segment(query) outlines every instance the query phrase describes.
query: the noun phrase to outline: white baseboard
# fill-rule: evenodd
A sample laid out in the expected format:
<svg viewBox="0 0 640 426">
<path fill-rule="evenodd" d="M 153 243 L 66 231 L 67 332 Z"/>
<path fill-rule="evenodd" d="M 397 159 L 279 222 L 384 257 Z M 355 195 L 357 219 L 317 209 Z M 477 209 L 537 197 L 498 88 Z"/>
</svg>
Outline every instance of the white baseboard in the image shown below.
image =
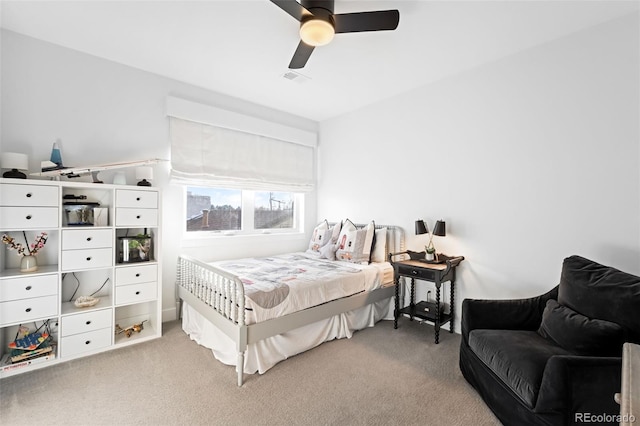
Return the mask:
<svg viewBox="0 0 640 426">
<path fill-rule="evenodd" d="M 174 321 L 174 320 L 178 319 L 177 315 L 177 311 L 176 307 L 174 307 L 167 309 L 163 309 L 162 314 L 162 322 Z"/>
</svg>

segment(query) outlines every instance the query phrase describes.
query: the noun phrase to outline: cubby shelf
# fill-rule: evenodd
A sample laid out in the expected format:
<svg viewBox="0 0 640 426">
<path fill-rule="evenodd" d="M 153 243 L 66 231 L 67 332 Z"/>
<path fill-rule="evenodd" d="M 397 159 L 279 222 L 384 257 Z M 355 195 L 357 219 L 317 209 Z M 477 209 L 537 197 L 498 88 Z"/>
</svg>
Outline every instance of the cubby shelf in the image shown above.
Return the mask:
<svg viewBox="0 0 640 426">
<path fill-rule="evenodd" d="M 58 363 L 157 338 L 162 334 L 161 311 L 160 219 L 160 193 L 157 188 L 77 182 L 11 179 L 0 178 L 0 232 L 16 237 L 25 232 L 28 239 L 40 232 L 47 232 L 50 236 L 45 246 L 37 256 L 38 268 L 35 272 L 24 273 L 20 271 L 20 257 L 3 246 L 0 258 L 0 379 Z M 46 321 L 55 348 L 49 355 L 16 364 L 6 364 L 12 353 L 8 346 L 20 332 L 20 327 L 28 327 L 31 334 Z M 120 240 L 125 236 L 135 236 L 142 233 L 148 234 L 151 242 L 142 256 L 132 256 L 121 251 L 129 249 Z M 124 329 L 143 321 L 144 329 L 129 336 L 116 334 L 116 323 Z M 81 295 L 100 298 L 95 306 L 78 308 L 73 301 Z"/>
</svg>

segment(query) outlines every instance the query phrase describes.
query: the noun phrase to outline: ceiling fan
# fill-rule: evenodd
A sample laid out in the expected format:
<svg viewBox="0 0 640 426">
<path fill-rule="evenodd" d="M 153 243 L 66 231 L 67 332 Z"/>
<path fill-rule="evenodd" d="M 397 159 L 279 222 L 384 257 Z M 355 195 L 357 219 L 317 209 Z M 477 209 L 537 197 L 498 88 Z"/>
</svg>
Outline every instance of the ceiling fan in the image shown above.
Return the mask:
<svg viewBox="0 0 640 426">
<path fill-rule="evenodd" d="M 399 10 L 391 10 L 338 14 L 334 14 L 334 0 L 303 0 L 299 3 L 294 0 L 270 0 L 276 5 L 300 22 L 300 41 L 289 65 L 289 69 L 296 69 L 303 68 L 316 46 L 322 46 L 330 42 L 335 34 L 346 33 L 391 30 L 395 30 L 399 22 Z"/>
</svg>

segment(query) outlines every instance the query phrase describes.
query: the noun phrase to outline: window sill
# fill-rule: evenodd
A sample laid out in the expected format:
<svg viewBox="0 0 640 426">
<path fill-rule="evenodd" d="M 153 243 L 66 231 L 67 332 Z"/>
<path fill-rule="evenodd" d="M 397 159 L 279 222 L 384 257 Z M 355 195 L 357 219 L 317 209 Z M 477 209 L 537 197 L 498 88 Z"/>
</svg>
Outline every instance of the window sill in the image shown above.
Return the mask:
<svg viewBox="0 0 640 426">
<path fill-rule="evenodd" d="M 267 241 L 299 241 L 301 242 L 306 240 L 305 234 L 301 232 L 271 232 L 256 234 L 252 234 L 212 232 L 205 235 L 184 235 L 181 241 L 180 247 L 184 248 L 201 247 L 207 246 L 213 244 L 218 244 L 227 239 L 231 239 L 235 242 L 248 241 L 246 242 Z"/>
</svg>

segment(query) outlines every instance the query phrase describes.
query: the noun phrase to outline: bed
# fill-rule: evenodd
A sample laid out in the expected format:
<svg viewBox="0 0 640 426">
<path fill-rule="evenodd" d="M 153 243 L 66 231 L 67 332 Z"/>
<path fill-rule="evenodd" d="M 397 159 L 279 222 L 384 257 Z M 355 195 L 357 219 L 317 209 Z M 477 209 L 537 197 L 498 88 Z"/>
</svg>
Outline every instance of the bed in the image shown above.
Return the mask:
<svg viewBox="0 0 640 426">
<path fill-rule="evenodd" d="M 236 366 L 238 386 L 242 386 L 244 374 L 263 373 L 280 361 L 334 339 L 351 337 L 354 331 L 369 327 L 388 315 L 394 291 L 393 269 L 386 258 L 389 252 L 404 251 L 404 232 L 400 227 L 370 224 L 354 224 L 347 220 L 343 223 L 330 224 L 326 221 L 315 229 L 307 251 L 280 255 L 257 259 L 243 259 L 206 263 L 185 255 L 179 256 L 176 288 L 181 307 L 182 327 L 192 340 L 212 350 L 215 357 L 223 363 Z M 353 254 L 362 252 L 362 242 L 370 247 L 370 254 L 364 248 L 365 261 Z"/>
</svg>

